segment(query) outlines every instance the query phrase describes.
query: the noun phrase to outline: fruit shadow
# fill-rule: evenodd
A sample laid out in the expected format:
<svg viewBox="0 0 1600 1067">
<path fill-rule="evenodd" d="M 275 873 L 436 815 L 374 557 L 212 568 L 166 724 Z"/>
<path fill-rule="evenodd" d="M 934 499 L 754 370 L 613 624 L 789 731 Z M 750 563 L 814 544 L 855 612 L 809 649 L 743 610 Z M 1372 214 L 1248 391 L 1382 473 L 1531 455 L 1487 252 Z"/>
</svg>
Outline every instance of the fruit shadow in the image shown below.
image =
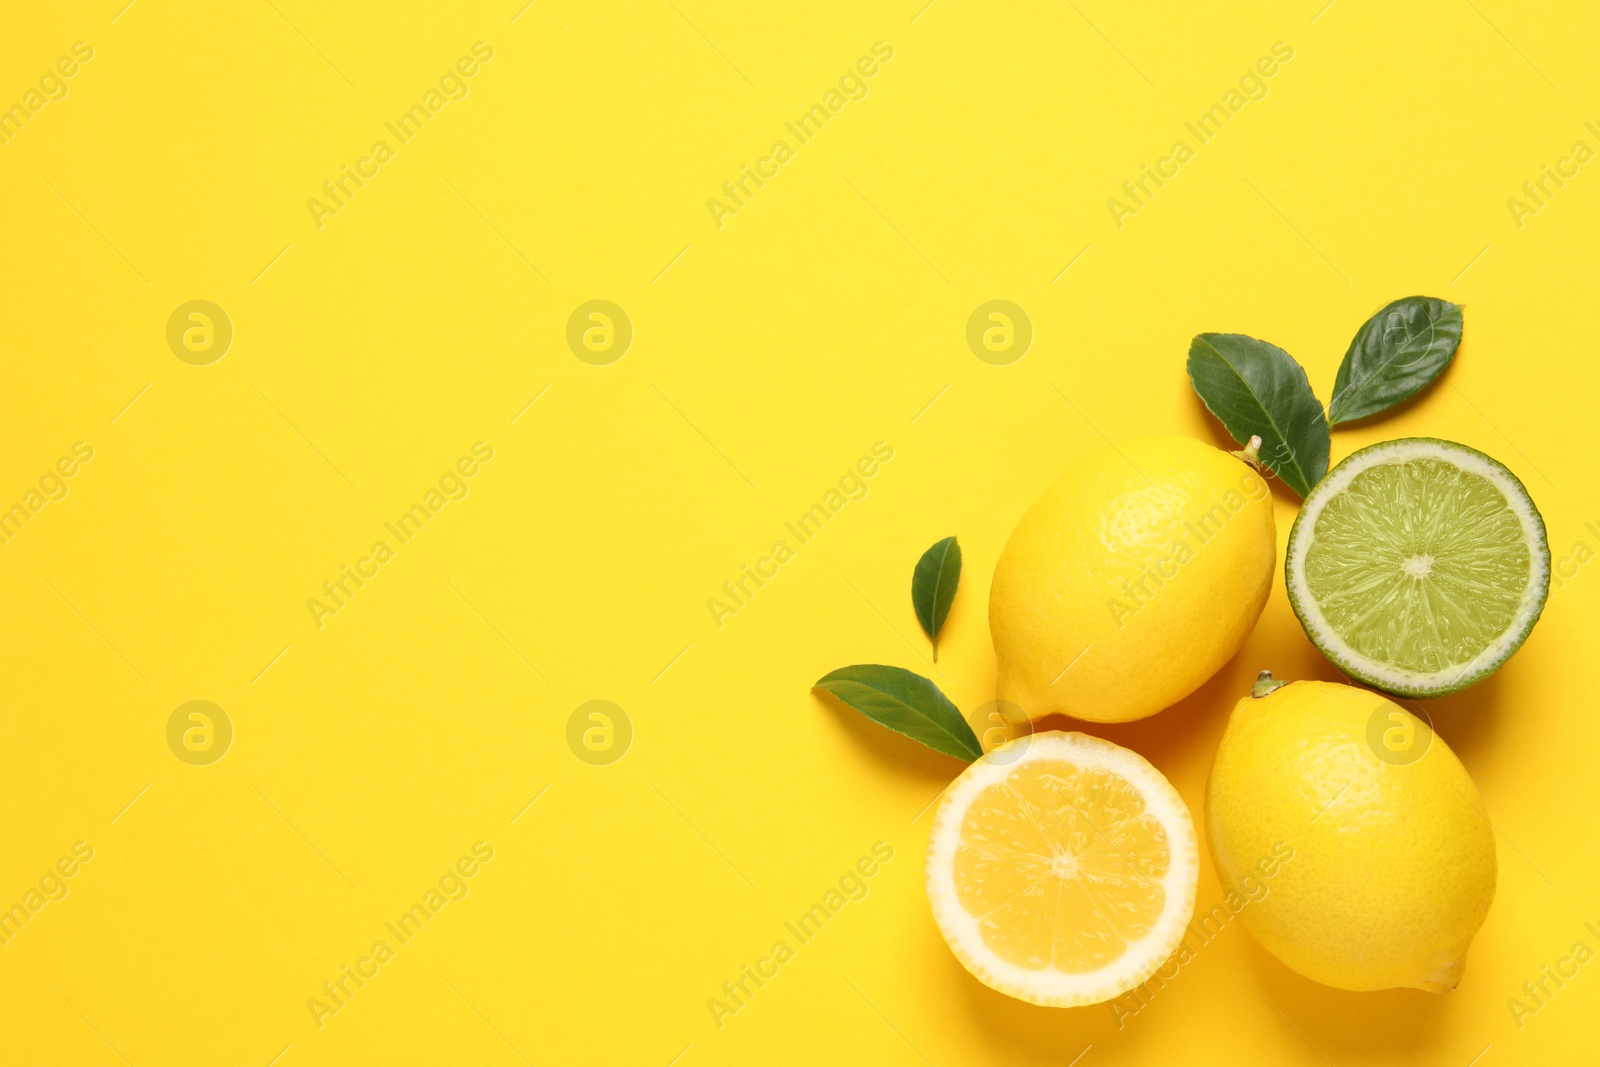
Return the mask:
<svg viewBox="0 0 1600 1067">
<path fill-rule="evenodd" d="M 1079 720 L 1060 713 L 1052 713 L 1035 722 L 1033 731 L 1066 730 L 1091 734 L 1136 751 L 1158 767 L 1170 766 L 1177 757 L 1177 750 L 1192 747 L 1198 738 L 1219 736 L 1240 693 L 1235 671 L 1224 665 L 1194 692 L 1158 713 L 1132 722 L 1106 723 Z M 1246 653 L 1242 649 L 1235 660 Z"/>
<path fill-rule="evenodd" d="M 1479 752 L 1491 749 L 1501 720 L 1500 708 L 1504 694 L 1506 667 L 1463 691 L 1441 698 L 1422 702 L 1401 698 L 1392 698 L 1415 713 L 1420 710 L 1425 713 L 1435 732 L 1470 769 L 1472 763 Z"/>
<path fill-rule="evenodd" d="M 1404 416 L 1433 396 L 1443 391 L 1449 384 L 1461 357 L 1470 345 L 1465 333 L 1455 356 L 1442 372 L 1431 382 L 1416 393 L 1395 405 L 1369 416 L 1341 423 L 1332 429 L 1336 433 L 1343 431 L 1364 429 L 1375 424 Z"/>
<path fill-rule="evenodd" d="M 1470 770 L 1477 753 L 1491 749 L 1501 722 L 1500 707 L 1505 694 L 1505 676 L 1508 668 L 1504 668 L 1465 690 L 1444 697 L 1421 701 L 1385 693 L 1345 674 L 1323 657 L 1317 654 L 1310 668 L 1296 676 L 1344 684 L 1367 690 L 1393 701 L 1430 723 L 1435 732 Z"/>
<path fill-rule="evenodd" d="M 1448 1019 L 1458 1011 L 1450 995 L 1403 988 L 1359 993 L 1341 990 L 1312 981 L 1287 967 L 1242 930 L 1238 931 L 1246 939 L 1245 964 L 1253 989 L 1241 989 L 1238 996 L 1264 1000 L 1328 1061 L 1336 1063 L 1371 1057 L 1411 1060 L 1449 1040 Z"/>
<path fill-rule="evenodd" d="M 1070 1063 L 1089 1045 L 1105 1048 L 1116 1033 L 1115 1014 L 1108 1003 L 1074 1008 L 1059 1008 L 1034 1005 L 997 992 L 979 982 L 952 956 L 940 977 L 941 982 L 959 984 L 971 1026 L 984 1034 L 983 1047 L 994 1052 L 991 1063 Z M 941 996 L 941 1002 L 954 1004 L 954 997 Z"/>
<path fill-rule="evenodd" d="M 1251 989 L 1241 986 L 1240 996 L 1265 1000 L 1315 1051 L 1335 1064 L 1356 1057 L 1421 1053 L 1437 1047 L 1448 1034 L 1448 1017 L 1454 1010 L 1446 995 L 1407 990 L 1354 993 L 1320 985 L 1291 971 L 1252 941 L 1248 950 Z M 1114 1048 L 1129 1059 L 1140 1060 L 1139 1047 L 1158 1029 L 1147 1025 L 1119 1025 L 1118 1014 L 1110 1002 L 1077 1008 L 1052 1008 L 1033 1005 L 988 989 L 952 959 L 946 980 L 959 983 L 973 1026 L 985 1034 L 985 1047 L 1003 1051 L 996 1062 L 1071 1061 L 1089 1045 L 1104 1049 Z"/>
</svg>

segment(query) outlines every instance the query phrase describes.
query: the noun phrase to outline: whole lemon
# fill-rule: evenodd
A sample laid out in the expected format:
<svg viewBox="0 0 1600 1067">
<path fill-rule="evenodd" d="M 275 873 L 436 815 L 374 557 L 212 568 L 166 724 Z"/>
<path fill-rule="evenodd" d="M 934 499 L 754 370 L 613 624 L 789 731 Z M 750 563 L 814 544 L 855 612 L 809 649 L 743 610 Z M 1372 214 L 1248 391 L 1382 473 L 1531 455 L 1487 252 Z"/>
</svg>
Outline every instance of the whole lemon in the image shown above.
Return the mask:
<svg viewBox="0 0 1600 1067">
<path fill-rule="evenodd" d="M 1269 488 L 1253 467 L 1231 454 L 1187 437 L 1160 437 L 1137 440 L 1090 455 L 1063 474 L 1022 517 L 998 560 L 990 595 L 990 624 L 998 665 L 997 697 L 1020 706 L 1033 720 L 1055 711 L 1089 721 L 1122 722 L 1152 715 L 1194 691 L 1238 651 L 1264 608 L 1275 567 L 1275 526 Z"/>
<path fill-rule="evenodd" d="M 1385 696 L 1347 685 L 1305 680 L 1276 686 L 1265 673 L 1254 694 L 1237 702 L 1217 752 L 1207 790 L 1206 814 L 1210 847 L 1223 887 L 1244 902 L 1238 915 L 1257 940 L 1292 969 L 1320 983 L 1357 992 L 1402 986 L 1445 993 L 1460 981 L 1468 946 L 1483 922 L 1496 887 L 1497 863 L 1493 832 L 1474 784 L 1452 750 L 1423 722 Z"/>
</svg>

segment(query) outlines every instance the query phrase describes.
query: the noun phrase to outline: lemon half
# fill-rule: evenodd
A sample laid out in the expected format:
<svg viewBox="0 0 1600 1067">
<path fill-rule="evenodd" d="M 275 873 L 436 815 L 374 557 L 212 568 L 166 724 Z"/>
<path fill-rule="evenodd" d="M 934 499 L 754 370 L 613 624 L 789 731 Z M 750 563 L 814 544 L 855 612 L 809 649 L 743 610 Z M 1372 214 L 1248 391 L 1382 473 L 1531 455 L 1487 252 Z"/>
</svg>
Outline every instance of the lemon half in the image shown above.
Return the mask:
<svg viewBox="0 0 1600 1067">
<path fill-rule="evenodd" d="M 938 927 L 958 959 L 980 981 L 1001 993 L 1039 1005 L 1064 1007 L 1106 1002 L 1146 981 L 1176 950 L 1194 910 L 1198 872 L 1197 838 L 1189 810 L 1164 776 L 1136 752 L 1088 735 L 1055 731 L 1018 738 L 994 749 L 968 767 L 947 790 L 935 813 L 925 871 L 927 892 Z"/>
</svg>

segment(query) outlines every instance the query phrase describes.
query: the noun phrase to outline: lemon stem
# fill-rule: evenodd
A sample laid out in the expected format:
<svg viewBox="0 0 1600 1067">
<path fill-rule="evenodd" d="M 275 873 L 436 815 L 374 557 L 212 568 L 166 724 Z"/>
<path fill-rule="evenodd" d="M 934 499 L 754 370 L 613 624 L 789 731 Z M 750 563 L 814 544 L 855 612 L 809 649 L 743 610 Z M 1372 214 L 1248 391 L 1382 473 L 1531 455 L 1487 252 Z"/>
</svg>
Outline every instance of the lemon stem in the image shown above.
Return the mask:
<svg viewBox="0 0 1600 1067">
<path fill-rule="evenodd" d="M 1265 697 L 1288 683 L 1274 679 L 1270 670 L 1262 670 L 1252 688 L 1252 697 L 1258 699 Z"/>
<path fill-rule="evenodd" d="M 1259 435 L 1252 435 L 1244 449 L 1229 453 L 1236 456 L 1266 474 L 1267 468 L 1259 454 L 1263 442 Z"/>
</svg>

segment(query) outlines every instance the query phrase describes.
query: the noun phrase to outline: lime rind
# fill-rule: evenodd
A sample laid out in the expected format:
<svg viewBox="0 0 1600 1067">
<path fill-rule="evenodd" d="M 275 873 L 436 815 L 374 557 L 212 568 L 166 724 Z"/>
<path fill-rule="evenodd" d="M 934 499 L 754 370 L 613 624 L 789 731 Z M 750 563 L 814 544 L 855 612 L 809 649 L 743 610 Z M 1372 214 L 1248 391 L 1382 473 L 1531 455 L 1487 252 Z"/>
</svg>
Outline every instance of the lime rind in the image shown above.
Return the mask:
<svg viewBox="0 0 1600 1067">
<path fill-rule="evenodd" d="M 1466 445 L 1432 438 L 1408 438 L 1377 444 L 1353 453 L 1330 471 L 1305 500 L 1291 530 L 1285 562 L 1285 581 L 1290 603 L 1310 639 L 1328 659 L 1349 676 L 1384 691 L 1412 698 L 1431 698 L 1459 691 L 1492 674 L 1522 645 L 1542 612 L 1549 590 L 1550 554 L 1543 520 L 1522 482 L 1500 462 Z M 1374 658 L 1358 650 L 1335 629 L 1310 590 L 1305 567 L 1317 522 L 1330 502 L 1346 491 L 1360 474 L 1384 464 L 1433 459 L 1481 477 L 1498 489 L 1520 526 L 1529 557 L 1529 573 L 1510 623 L 1471 659 L 1432 671 L 1409 670 Z"/>
</svg>

